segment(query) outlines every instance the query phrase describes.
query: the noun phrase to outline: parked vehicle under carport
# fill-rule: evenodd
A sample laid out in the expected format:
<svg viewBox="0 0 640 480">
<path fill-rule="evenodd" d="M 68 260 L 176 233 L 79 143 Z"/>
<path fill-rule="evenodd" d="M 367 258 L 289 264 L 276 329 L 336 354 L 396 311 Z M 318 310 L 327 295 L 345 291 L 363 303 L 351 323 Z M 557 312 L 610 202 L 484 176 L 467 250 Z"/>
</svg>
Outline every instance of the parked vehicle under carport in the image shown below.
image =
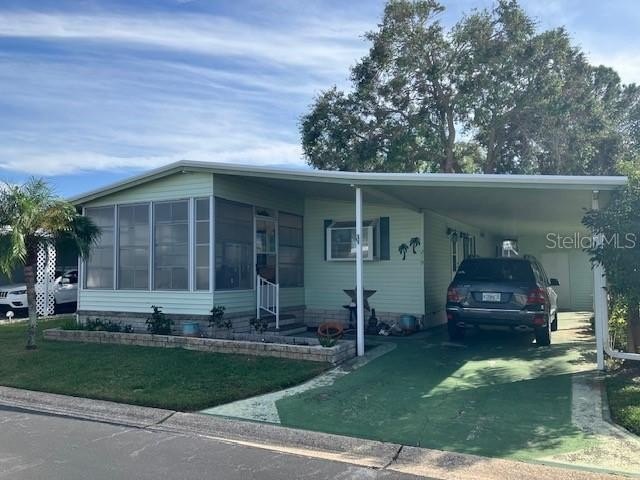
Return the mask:
<svg viewBox="0 0 640 480">
<path fill-rule="evenodd" d="M 557 311 L 557 296 L 552 287 L 560 284 L 556 279 L 549 279 L 538 261 L 532 257 L 470 258 L 463 261 L 448 289 L 446 309 L 449 336 L 451 340 L 461 340 L 467 328 L 488 327 L 509 329 L 514 331 L 534 332 L 537 345 L 548 346 L 551 342 L 551 332 L 558 329 Z"/>
</svg>

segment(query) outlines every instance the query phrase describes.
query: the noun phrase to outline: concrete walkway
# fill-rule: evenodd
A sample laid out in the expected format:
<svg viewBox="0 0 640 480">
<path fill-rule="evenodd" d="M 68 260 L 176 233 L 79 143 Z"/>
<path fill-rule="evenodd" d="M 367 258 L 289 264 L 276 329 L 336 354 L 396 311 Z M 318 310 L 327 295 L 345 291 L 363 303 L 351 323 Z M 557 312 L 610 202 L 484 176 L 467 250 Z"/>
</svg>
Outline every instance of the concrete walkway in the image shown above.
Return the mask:
<svg viewBox="0 0 640 480">
<path fill-rule="evenodd" d="M 148 470 L 142 467 L 144 461 L 132 462 L 131 469 L 138 468 L 137 478 L 159 478 L 157 461 L 166 456 L 159 453 L 161 445 L 179 438 L 203 438 L 212 440 L 209 449 L 192 443 L 188 444 L 190 456 L 180 460 L 188 466 L 201 464 L 216 453 L 221 442 L 253 449 L 244 457 L 235 453 L 237 459 L 220 466 L 221 471 L 229 471 L 229 478 L 276 478 L 260 465 L 270 461 L 277 465 L 282 455 L 291 455 L 309 459 L 319 459 L 362 467 L 369 470 L 346 470 L 343 478 L 404 478 L 399 473 L 446 480 L 541 480 L 562 478 L 572 480 L 616 479 L 613 475 L 555 468 L 547 466 L 411 447 L 401 445 L 300 430 L 265 424 L 226 419 L 208 415 L 183 413 L 93 400 L 0 387 L 0 422 L 7 425 L 0 432 L 0 477 L 27 471 L 40 472 L 36 475 L 24 475 L 20 478 L 77 478 L 91 476 L 91 462 L 83 469 L 82 464 L 91 448 L 85 445 L 78 445 L 85 454 L 75 457 L 71 451 L 56 459 L 57 453 L 48 453 L 46 459 L 38 457 L 36 463 L 18 461 L 17 470 L 9 466 L 26 448 L 14 453 L 9 451 L 24 434 L 33 435 L 41 441 L 47 438 L 44 431 L 34 431 L 30 420 L 11 413 L 17 411 L 38 412 L 58 418 L 45 432 L 53 438 L 76 438 L 77 430 L 70 424 L 78 419 L 88 420 L 93 424 L 98 423 L 129 427 L 100 435 L 95 440 L 105 443 L 102 448 L 91 454 L 94 461 L 106 465 L 119 459 L 112 455 L 125 435 L 147 432 L 143 441 L 137 437 L 127 439 L 127 445 L 143 443 L 129 454 L 136 458 L 146 451 L 156 452 L 157 457 L 151 456 Z M 339 478 L 335 465 L 306 462 L 307 468 L 314 467 L 308 478 Z M 56 476 L 59 469 L 71 469 L 78 475 L 69 477 Z M 255 448 L 273 452 L 277 457 L 255 456 Z M 99 431 L 95 426 L 84 426 L 82 431 Z M 185 470 L 185 478 L 202 478 L 193 475 Z M 252 474 L 244 477 L 237 475 L 243 470 Z M 1 475 L 3 468 L 11 468 L 5 475 Z M 53 442 L 43 446 L 48 452 Z M 45 464 L 53 458 L 51 465 Z"/>
</svg>

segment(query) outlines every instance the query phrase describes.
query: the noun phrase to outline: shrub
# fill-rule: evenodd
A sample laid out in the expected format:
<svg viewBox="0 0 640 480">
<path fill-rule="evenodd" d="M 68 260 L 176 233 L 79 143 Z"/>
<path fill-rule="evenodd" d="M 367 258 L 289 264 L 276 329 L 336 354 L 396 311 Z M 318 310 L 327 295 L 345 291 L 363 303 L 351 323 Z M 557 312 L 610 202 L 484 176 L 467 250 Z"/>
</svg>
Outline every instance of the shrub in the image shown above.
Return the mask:
<svg viewBox="0 0 640 480">
<path fill-rule="evenodd" d="M 152 308 L 153 312 L 150 317 L 146 321 L 147 329 L 151 334 L 166 335 L 171 335 L 174 322 L 161 311 L 162 307 L 153 305 Z"/>
<path fill-rule="evenodd" d="M 320 345 L 326 348 L 328 348 L 332 347 L 336 345 L 339 339 L 322 336 L 319 336 L 318 338 Z"/>
<path fill-rule="evenodd" d="M 253 318 L 250 320 L 250 324 L 254 329 L 257 333 L 261 334 L 265 332 L 268 328 L 268 326 L 269 320 L 264 318 L 259 319 L 257 318 Z"/>
<path fill-rule="evenodd" d="M 232 328 L 232 321 L 224 318 L 226 308 L 221 305 L 214 305 L 210 312 L 211 314 L 209 322 L 209 328 L 224 328 L 228 330 Z"/>
<path fill-rule="evenodd" d="M 65 318 L 64 323 L 59 327 L 63 330 L 79 330 L 83 329 L 83 325 L 79 324 L 75 319 L 71 318 Z"/>
<path fill-rule="evenodd" d="M 67 319 L 61 327 L 64 330 L 78 330 L 95 331 L 118 332 L 133 333 L 133 328 L 130 324 L 123 325 L 120 323 L 113 322 L 109 320 L 103 320 L 99 318 L 92 319 L 88 318 L 83 325 L 72 319 Z"/>
</svg>

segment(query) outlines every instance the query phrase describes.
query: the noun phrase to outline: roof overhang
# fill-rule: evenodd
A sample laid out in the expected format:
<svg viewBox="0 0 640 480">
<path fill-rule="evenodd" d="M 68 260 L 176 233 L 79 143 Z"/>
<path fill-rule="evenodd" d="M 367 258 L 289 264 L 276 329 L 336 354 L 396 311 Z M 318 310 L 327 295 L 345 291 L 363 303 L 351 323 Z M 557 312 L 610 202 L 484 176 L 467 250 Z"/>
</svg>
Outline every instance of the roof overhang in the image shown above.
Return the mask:
<svg viewBox="0 0 640 480">
<path fill-rule="evenodd" d="M 244 177 L 275 188 L 289 190 L 305 196 L 329 198 L 353 202 L 353 186 L 364 187 L 365 201 L 406 207 L 417 211 L 430 210 L 494 233 L 513 236 L 552 231 L 565 233 L 583 229 L 580 223 L 584 212 L 590 208 L 594 190 L 600 192 L 601 203 L 606 205 L 611 191 L 627 183 L 626 177 L 620 176 L 496 175 L 474 174 L 455 174 L 377 173 L 300 170 L 205 162 L 180 161 L 69 199 L 75 204 L 81 205 L 111 194 L 178 173 L 206 172 L 214 174 Z"/>
</svg>

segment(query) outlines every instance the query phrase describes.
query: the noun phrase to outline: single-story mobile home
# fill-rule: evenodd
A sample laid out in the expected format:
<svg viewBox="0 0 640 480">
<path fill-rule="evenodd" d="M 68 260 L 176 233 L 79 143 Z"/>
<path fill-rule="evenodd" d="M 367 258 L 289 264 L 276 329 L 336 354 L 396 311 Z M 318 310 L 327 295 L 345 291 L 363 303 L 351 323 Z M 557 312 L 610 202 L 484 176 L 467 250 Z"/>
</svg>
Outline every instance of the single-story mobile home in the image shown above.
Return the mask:
<svg viewBox="0 0 640 480">
<path fill-rule="evenodd" d="M 609 200 L 610 191 L 626 182 L 625 177 L 590 177 L 441 174 L 362 173 L 294 170 L 182 161 L 71 199 L 102 228 L 102 235 L 90 258 L 82 264 L 78 308 L 80 317 L 115 317 L 143 323 L 153 305 L 159 305 L 176 320 L 207 319 L 213 305 L 223 305 L 238 330 L 249 329 L 249 320 L 262 310 L 278 312 L 280 330 L 291 324 L 309 326 L 328 320 L 350 321 L 352 299 L 361 294 L 380 320 L 392 322 L 404 314 L 414 315 L 427 327 L 445 322 L 446 289 L 461 261 L 468 256 L 500 256 L 504 240 L 511 240 L 519 254 L 533 254 L 560 283 L 560 309 L 592 310 L 595 278 L 580 240 L 586 236 L 581 220 L 585 210 Z M 362 245 L 362 262 L 356 262 L 358 237 Z"/>
</svg>

